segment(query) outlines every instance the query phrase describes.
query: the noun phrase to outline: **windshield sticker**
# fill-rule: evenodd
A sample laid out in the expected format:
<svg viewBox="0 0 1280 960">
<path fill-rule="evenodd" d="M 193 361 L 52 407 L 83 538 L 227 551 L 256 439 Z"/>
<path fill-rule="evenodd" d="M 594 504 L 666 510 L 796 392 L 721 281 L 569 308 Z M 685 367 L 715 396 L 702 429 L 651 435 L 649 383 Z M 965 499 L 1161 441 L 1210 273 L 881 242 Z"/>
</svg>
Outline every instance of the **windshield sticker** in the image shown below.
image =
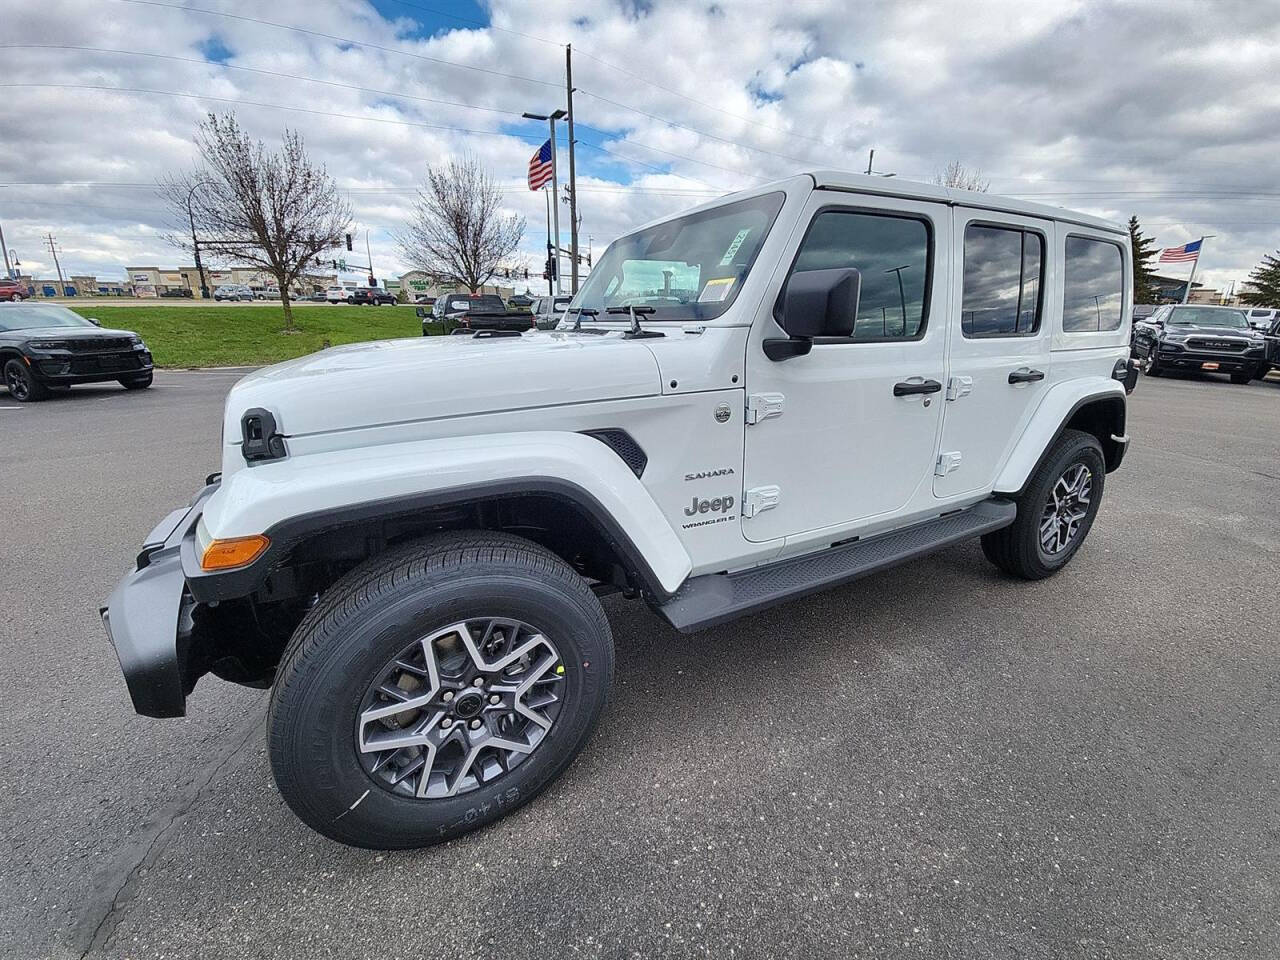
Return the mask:
<svg viewBox="0 0 1280 960">
<path fill-rule="evenodd" d="M 698 298 L 698 302 L 722 302 L 727 298 L 735 282 L 735 277 L 708 280 L 704 286 Z"/>
<path fill-rule="evenodd" d="M 738 231 L 719 263 L 720 266 L 729 266 L 738 250 L 751 231 L 751 228 L 745 228 Z"/>
</svg>

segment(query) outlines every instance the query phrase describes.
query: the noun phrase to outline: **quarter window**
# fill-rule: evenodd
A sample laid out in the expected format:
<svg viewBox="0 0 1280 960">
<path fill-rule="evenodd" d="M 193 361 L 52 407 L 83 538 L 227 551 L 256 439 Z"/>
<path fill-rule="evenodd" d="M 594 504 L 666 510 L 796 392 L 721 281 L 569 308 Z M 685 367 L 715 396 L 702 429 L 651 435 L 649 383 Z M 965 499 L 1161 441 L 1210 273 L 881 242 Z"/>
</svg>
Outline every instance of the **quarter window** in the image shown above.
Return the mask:
<svg viewBox="0 0 1280 960">
<path fill-rule="evenodd" d="M 1122 321 L 1123 293 L 1123 263 L 1120 247 L 1114 243 L 1080 236 L 1068 236 L 1065 247 L 1064 278 L 1063 330 L 1068 333 L 1118 330 Z"/>
<path fill-rule="evenodd" d="M 972 224 L 966 228 L 964 246 L 964 278 L 961 323 L 963 336 L 972 338 L 1031 336 L 1039 329 L 1043 260 L 1043 240 L 1039 234 L 1019 229 Z"/>
<path fill-rule="evenodd" d="M 927 317 L 926 293 L 930 283 L 930 230 L 922 219 L 887 215 L 826 210 L 815 217 L 801 245 L 792 273 L 855 266 L 861 273 L 860 303 L 852 337 L 855 341 L 872 341 L 914 339 L 923 334 Z"/>
</svg>

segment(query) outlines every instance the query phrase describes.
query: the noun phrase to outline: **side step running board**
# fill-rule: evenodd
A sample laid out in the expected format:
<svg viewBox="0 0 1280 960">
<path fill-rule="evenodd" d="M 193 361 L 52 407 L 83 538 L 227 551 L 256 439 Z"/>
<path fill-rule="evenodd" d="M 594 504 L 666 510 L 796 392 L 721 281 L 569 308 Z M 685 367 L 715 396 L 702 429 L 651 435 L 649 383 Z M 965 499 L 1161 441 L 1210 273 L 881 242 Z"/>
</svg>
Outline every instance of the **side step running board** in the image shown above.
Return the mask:
<svg viewBox="0 0 1280 960">
<path fill-rule="evenodd" d="M 671 600 L 657 608 L 673 626 L 686 633 L 710 627 L 785 601 L 820 591 L 899 564 L 957 542 L 995 531 L 1012 523 L 1016 515 L 1015 503 L 991 499 L 968 509 L 893 532 L 731 574 L 708 574 L 688 580 Z"/>
</svg>

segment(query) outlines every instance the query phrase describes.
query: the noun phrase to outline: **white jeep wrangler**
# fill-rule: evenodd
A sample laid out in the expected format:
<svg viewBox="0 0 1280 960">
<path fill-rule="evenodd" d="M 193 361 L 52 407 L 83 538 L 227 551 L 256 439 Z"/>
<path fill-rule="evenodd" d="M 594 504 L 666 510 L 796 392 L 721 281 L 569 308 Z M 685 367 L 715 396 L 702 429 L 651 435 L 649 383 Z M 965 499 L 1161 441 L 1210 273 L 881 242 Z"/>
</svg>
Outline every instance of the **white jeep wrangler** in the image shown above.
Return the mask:
<svg viewBox="0 0 1280 960">
<path fill-rule="evenodd" d="M 344 843 L 379 848 L 423 846 L 477 827 L 530 799 L 566 768 L 591 734 L 608 697 L 615 654 L 600 595 L 615 591 L 644 601 L 681 632 L 697 631 L 977 536 L 991 562 L 1015 577 L 1040 579 L 1063 567 L 1082 545 L 1098 510 L 1106 477 L 1126 453 L 1125 407 L 1137 370 L 1129 363 L 1130 251 L 1124 227 L 1088 216 L 992 196 L 822 171 L 734 195 L 639 229 L 609 246 L 555 330 L 409 339 L 336 348 L 258 371 L 235 385 L 226 401 L 222 466 L 193 501 L 158 524 L 102 612 L 138 712 L 156 717 L 179 716 L 198 678 L 208 672 L 238 683 L 273 687 L 268 725 L 271 764 L 286 802 L 313 828 Z"/>
</svg>

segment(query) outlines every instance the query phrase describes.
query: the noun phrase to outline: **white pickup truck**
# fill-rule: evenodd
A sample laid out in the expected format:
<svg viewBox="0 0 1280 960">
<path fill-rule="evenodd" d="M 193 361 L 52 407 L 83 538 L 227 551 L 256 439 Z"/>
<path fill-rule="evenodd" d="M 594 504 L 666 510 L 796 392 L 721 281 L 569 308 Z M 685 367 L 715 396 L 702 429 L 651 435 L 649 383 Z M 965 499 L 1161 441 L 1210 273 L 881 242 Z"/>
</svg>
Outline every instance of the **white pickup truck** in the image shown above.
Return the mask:
<svg viewBox="0 0 1280 960">
<path fill-rule="evenodd" d="M 1015 577 L 1038 579 L 1061 569 L 1081 547 L 1099 508 L 1106 476 L 1125 456 L 1132 282 L 1126 228 L 1086 215 L 992 196 L 834 172 L 814 172 L 722 199 L 638 229 L 609 246 L 556 330 L 419 338 L 338 347 L 258 371 L 236 384 L 226 400 L 221 473 L 155 529 L 102 612 L 139 713 L 176 717 L 202 674 L 272 689 L 268 726 L 271 766 L 286 802 L 313 828 L 344 843 L 381 848 L 429 845 L 490 821 L 538 794 L 582 749 L 605 705 L 613 674 L 613 639 L 599 596 L 612 592 L 643 601 L 681 632 L 695 632 L 976 536 L 993 564 Z"/>
</svg>

